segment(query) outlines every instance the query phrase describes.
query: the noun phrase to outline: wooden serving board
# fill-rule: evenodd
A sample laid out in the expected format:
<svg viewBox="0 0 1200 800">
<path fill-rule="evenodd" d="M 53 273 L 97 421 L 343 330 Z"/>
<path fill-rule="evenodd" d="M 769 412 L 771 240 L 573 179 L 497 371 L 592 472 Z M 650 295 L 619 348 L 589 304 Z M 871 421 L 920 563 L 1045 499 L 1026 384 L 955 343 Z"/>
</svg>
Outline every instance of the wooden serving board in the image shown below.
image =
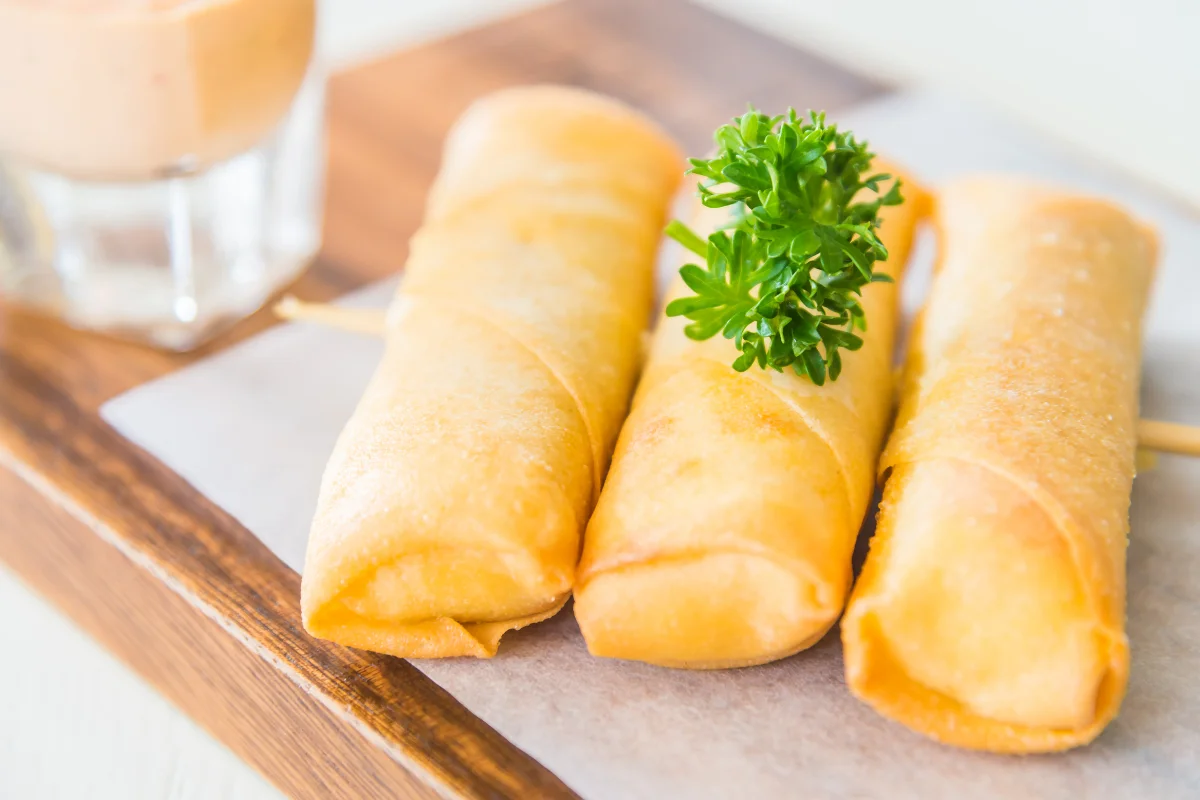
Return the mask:
<svg viewBox="0 0 1200 800">
<path fill-rule="evenodd" d="M 179 477 L 106 426 L 97 413 L 104 400 L 211 354 L 273 324 L 272 316 L 262 312 L 195 354 L 176 356 L 73 331 L 52 322 L 0 307 L 0 559 L 282 790 L 295 797 L 574 797 L 563 783 L 403 660 L 351 650 L 306 636 L 299 618 L 299 579 L 244 528 Z M 714 127 L 752 102 L 763 108 L 839 108 L 884 91 L 880 86 L 679 0 L 569 0 L 339 74 L 331 81 L 328 107 L 329 165 L 324 247 L 316 262 L 293 290 L 303 298 L 324 300 L 399 270 L 421 216 L 425 193 L 437 169 L 442 138 L 454 118 L 476 97 L 506 85 L 535 82 L 573 83 L 622 98 L 656 117 L 693 152 L 703 152 Z"/>
</svg>

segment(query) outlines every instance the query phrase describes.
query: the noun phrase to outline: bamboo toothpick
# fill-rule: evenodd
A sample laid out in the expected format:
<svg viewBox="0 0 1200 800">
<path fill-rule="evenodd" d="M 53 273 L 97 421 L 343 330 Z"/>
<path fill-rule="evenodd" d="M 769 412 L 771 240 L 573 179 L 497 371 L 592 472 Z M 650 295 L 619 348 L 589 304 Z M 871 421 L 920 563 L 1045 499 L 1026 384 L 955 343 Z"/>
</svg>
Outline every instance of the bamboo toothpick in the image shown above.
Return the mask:
<svg viewBox="0 0 1200 800">
<path fill-rule="evenodd" d="M 1150 450 L 1200 457 L 1200 427 L 1156 420 L 1140 419 L 1137 424 L 1137 436 L 1140 447 Z"/>
<path fill-rule="evenodd" d="M 295 321 L 309 322 L 343 330 L 374 336 L 382 336 L 385 330 L 386 312 L 381 310 L 347 308 L 320 303 L 303 302 L 290 295 L 282 298 L 274 308 L 275 313 L 282 318 Z M 1200 427 L 1155 420 L 1140 419 L 1137 424 L 1137 436 L 1139 448 L 1146 450 L 1200 457 Z"/>
<path fill-rule="evenodd" d="M 375 336 L 383 336 L 386 325 L 386 312 L 382 310 L 345 308 L 328 304 L 304 302 L 293 296 L 289 295 L 284 297 L 274 306 L 273 311 L 280 317 L 287 320 L 309 322 L 352 332 Z"/>
</svg>

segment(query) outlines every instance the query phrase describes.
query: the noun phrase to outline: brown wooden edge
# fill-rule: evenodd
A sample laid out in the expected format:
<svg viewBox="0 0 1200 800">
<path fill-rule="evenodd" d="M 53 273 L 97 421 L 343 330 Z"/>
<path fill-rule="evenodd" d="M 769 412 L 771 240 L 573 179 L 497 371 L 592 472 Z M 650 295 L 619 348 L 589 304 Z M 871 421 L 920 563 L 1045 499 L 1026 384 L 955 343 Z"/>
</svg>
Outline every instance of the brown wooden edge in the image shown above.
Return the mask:
<svg viewBox="0 0 1200 800">
<path fill-rule="evenodd" d="M 347 725 L 339 715 L 220 626 L 216 621 L 109 545 L 79 518 L 47 497 L 30 492 L 30 486 L 16 472 L 0 468 L 0 526 L 17 528 L 40 537 L 39 548 L 18 547 L 15 537 L 0 537 L 0 558 L 106 648 L 138 672 L 183 711 L 225 743 L 288 795 L 301 798 L 338 796 L 426 798 L 439 795 Z"/>
<path fill-rule="evenodd" d="M 130 445 L 94 415 L 81 412 L 70 399 L 39 378 L 35 371 L 10 355 L 2 361 L 12 390 L 0 400 L 0 440 L 16 446 L 0 452 L 4 491 L 0 520 L 10 535 L 0 536 L 0 555 L 73 616 L 83 608 L 87 627 L 146 677 L 283 788 L 298 795 L 329 796 L 322 788 L 370 788 L 407 770 L 410 793 L 428 790 L 421 782 L 453 797 L 575 797 L 563 783 L 469 712 L 403 660 L 351 650 L 307 636 L 299 622 L 299 579 L 249 532 L 161 464 Z M 38 548 L 24 546 L 17 525 L 39 537 Z M 175 643 L 159 638 L 162 628 L 175 626 Z M 280 706 L 270 702 L 273 689 L 280 689 Z M 194 701 L 188 695 L 202 688 L 202 697 Z M 357 770 L 377 772 L 356 778 Z"/>
</svg>

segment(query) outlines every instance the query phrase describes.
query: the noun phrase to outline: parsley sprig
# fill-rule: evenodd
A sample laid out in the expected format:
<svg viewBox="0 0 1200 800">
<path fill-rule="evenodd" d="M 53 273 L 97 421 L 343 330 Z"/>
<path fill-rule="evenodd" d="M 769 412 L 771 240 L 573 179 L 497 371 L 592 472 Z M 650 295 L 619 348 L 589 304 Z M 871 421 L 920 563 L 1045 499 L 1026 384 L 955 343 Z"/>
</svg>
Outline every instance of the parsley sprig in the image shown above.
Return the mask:
<svg viewBox="0 0 1200 800">
<path fill-rule="evenodd" d="M 880 207 L 902 203 L 898 180 L 880 197 L 879 188 L 891 175 L 869 174 L 874 154 L 848 132 L 826 123 L 824 113 L 811 112 L 807 121 L 790 108 L 786 115 L 770 117 L 752 109 L 716 130 L 717 155 L 709 159 L 691 159 L 689 172 L 704 179 L 699 188 L 702 203 L 710 208 L 734 207 L 730 223 L 704 240 L 682 222 L 673 220 L 665 233 L 704 259 L 705 265 L 687 264 L 679 272 L 694 295 L 673 300 L 666 308 L 667 315 L 687 317 L 686 333 L 691 339 L 705 340 L 719 333 L 734 342 L 740 354 L 733 363 L 734 370 L 745 371 L 755 364 L 780 371 L 789 366 L 818 385 L 838 378 L 842 368 L 841 350 L 858 350 L 867 322 L 860 301 L 861 290 L 868 282 L 891 279 L 874 271 L 875 262 L 887 260 L 887 251 L 876 235 Z M 870 200 L 859 194 L 865 187 L 876 194 Z"/>
</svg>

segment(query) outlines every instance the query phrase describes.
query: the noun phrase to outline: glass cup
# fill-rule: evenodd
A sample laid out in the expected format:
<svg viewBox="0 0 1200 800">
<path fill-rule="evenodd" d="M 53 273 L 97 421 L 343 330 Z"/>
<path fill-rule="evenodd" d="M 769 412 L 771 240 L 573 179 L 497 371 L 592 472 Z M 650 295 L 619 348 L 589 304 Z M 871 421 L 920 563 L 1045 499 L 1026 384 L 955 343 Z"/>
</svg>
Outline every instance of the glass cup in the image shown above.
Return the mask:
<svg viewBox="0 0 1200 800">
<path fill-rule="evenodd" d="M 322 209 L 324 76 L 312 62 L 314 0 L 0 0 L 0 292 L 7 301 L 50 313 L 73 326 L 140 340 L 168 349 L 186 351 L 255 310 L 304 269 L 318 250 Z"/>
</svg>

